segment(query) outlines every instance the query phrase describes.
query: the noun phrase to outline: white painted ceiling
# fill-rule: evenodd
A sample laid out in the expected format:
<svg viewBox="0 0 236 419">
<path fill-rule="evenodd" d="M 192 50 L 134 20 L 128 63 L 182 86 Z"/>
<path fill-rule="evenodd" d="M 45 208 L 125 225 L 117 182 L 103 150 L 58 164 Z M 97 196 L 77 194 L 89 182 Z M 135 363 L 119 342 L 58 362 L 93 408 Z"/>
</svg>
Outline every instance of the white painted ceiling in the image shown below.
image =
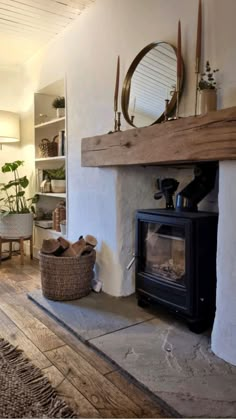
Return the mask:
<svg viewBox="0 0 236 419">
<path fill-rule="evenodd" d="M 95 0 L 0 0 L 0 67 L 10 67 L 23 64 L 28 59 L 38 50 L 42 47 L 60 32 L 70 25 L 85 9 L 95 2 Z"/>
</svg>

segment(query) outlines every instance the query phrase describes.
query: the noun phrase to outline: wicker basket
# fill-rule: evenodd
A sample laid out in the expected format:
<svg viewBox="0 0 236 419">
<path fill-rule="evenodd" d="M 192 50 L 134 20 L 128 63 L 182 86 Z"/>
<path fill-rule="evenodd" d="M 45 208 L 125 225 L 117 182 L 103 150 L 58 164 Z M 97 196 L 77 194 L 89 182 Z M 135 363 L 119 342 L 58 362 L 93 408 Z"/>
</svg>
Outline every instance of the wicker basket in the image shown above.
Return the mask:
<svg viewBox="0 0 236 419">
<path fill-rule="evenodd" d="M 42 139 L 39 145 L 40 152 L 40 156 L 44 158 L 49 157 L 54 157 L 58 155 L 58 146 L 57 142 L 55 142 L 56 137 L 53 137 L 55 138 L 51 141 L 50 141 L 46 138 Z"/>
<path fill-rule="evenodd" d="M 85 255 L 78 257 L 57 257 L 40 253 L 40 265 L 42 289 L 43 295 L 47 298 L 53 300 L 71 300 L 80 298 L 88 295 L 91 290 L 91 283 L 93 276 L 93 269 L 96 257 L 96 253 L 94 249 L 90 254 Z"/>
</svg>

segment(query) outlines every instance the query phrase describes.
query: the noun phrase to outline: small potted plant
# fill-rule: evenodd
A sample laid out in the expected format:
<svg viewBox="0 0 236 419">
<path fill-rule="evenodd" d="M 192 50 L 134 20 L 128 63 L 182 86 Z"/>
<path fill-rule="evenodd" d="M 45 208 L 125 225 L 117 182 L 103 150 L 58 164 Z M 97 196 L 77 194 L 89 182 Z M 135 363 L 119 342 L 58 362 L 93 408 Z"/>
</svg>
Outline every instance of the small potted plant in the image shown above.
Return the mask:
<svg viewBox="0 0 236 419">
<path fill-rule="evenodd" d="M 200 92 L 200 114 L 204 114 L 208 112 L 213 111 L 217 109 L 217 91 L 215 77 L 215 73 L 219 71 L 219 69 L 213 69 L 212 71 L 209 61 L 207 61 L 206 64 L 205 68 L 205 72 L 201 74 L 201 78 L 198 85 L 198 89 Z"/>
<path fill-rule="evenodd" d="M 39 197 L 37 194 L 32 198 L 26 199 L 25 195 L 29 182 L 26 175 L 20 176 L 18 169 L 25 163 L 22 161 L 18 160 L 11 163 L 6 163 L 2 166 L 1 170 L 3 174 L 8 174 L 12 172 L 13 178 L 6 183 L 1 183 L 0 190 L 0 236 L 4 238 L 13 238 L 28 237 L 32 235 L 33 221 L 33 215 L 35 212 L 34 204 L 38 202 Z"/>
<path fill-rule="evenodd" d="M 65 166 L 63 166 L 56 169 L 52 169 L 48 170 L 45 171 L 51 181 L 51 189 L 53 193 L 65 193 L 66 191 L 66 182 L 65 177 L 66 179 L 65 170 Z"/>
<path fill-rule="evenodd" d="M 52 103 L 52 107 L 56 109 L 57 113 L 57 118 L 64 117 L 65 115 L 65 97 L 61 96 L 59 96 L 55 98 Z"/>
</svg>

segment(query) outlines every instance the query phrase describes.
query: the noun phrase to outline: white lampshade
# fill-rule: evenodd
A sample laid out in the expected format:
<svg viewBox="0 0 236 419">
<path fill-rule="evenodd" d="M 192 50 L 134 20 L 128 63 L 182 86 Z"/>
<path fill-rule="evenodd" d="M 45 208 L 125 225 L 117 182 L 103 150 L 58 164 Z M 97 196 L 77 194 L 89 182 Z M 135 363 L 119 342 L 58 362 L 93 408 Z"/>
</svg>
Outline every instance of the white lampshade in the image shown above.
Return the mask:
<svg viewBox="0 0 236 419">
<path fill-rule="evenodd" d="M 9 143 L 16 142 L 20 141 L 20 132 L 19 115 L 15 113 L 7 111 L 0 110 L 0 143 Z"/>
</svg>

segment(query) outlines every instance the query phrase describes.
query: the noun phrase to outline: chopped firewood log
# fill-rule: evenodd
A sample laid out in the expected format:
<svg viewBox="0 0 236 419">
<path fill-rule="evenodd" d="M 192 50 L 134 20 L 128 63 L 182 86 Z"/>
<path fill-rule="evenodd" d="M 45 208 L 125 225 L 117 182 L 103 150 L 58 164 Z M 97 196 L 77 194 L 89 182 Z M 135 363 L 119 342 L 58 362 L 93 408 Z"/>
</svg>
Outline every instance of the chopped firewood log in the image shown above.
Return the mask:
<svg viewBox="0 0 236 419">
<path fill-rule="evenodd" d="M 91 247 L 95 247 L 97 244 L 97 240 L 94 236 L 90 235 L 86 235 L 85 239 L 84 239 L 87 244 L 93 246 Z"/>
<path fill-rule="evenodd" d="M 82 251 L 81 254 L 81 256 L 91 253 L 91 252 L 94 248 L 94 246 L 88 245 L 86 245 Z"/>
<path fill-rule="evenodd" d="M 81 237 L 78 241 L 72 244 L 72 247 L 75 252 L 76 256 L 80 256 L 84 249 L 85 249 L 86 245 L 86 243 L 84 239 L 82 238 Z"/>
<path fill-rule="evenodd" d="M 76 253 L 71 244 L 70 245 L 61 255 L 63 257 L 75 257 L 76 255 Z"/>
<path fill-rule="evenodd" d="M 64 238 L 60 236 L 58 239 L 57 239 L 60 244 L 61 247 L 65 250 L 69 248 L 70 244 L 70 242 Z"/>
<path fill-rule="evenodd" d="M 79 257 L 85 248 L 86 247 L 86 243 L 84 239 L 82 238 L 79 239 L 79 240 L 72 244 L 70 243 L 69 247 L 66 249 L 65 250 L 62 255 L 64 257 Z"/>
<path fill-rule="evenodd" d="M 57 256 L 61 254 L 64 250 L 59 241 L 55 239 L 44 239 L 42 245 L 41 252 L 45 254 Z"/>
<path fill-rule="evenodd" d="M 71 243 L 63 237 L 59 237 L 58 239 L 53 239 L 43 240 L 41 252 L 45 254 L 57 256 L 68 257 L 79 257 L 83 255 L 89 254 L 94 248 L 96 246 L 97 242 L 96 238 L 90 235 L 86 235 L 85 240 L 82 235 L 75 243 Z"/>
</svg>

